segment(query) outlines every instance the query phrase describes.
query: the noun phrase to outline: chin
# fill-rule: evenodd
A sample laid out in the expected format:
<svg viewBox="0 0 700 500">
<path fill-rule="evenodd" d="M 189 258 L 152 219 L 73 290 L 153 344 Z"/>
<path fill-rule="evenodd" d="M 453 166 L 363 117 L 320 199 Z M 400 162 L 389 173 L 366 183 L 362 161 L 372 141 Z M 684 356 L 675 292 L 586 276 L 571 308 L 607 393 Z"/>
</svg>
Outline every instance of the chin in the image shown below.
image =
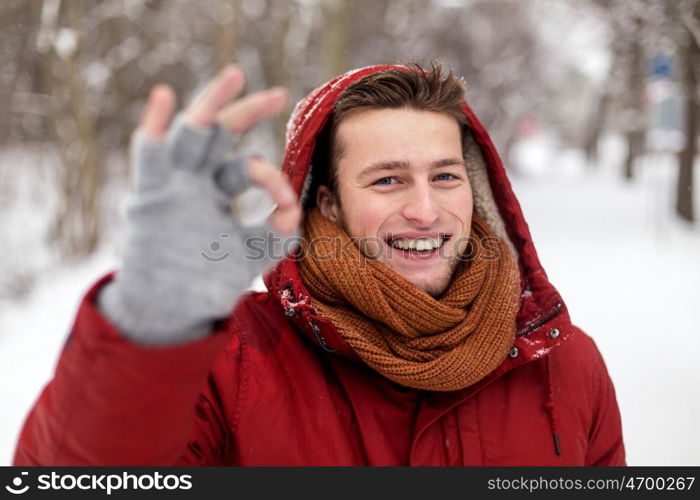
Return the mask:
<svg viewBox="0 0 700 500">
<path fill-rule="evenodd" d="M 416 277 L 407 276 L 403 276 L 409 281 L 433 297 L 437 297 L 446 291 L 450 284 L 451 280 L 451 276 L 438 277 L 433 275 L 428 277 L 414 276 Z"/>
<path fill-rule="evenodd" d="M 446 291 L 449 286 L 449 281 L 444 282 L 436 283 L 435 282 L 427 283 L 415 283 L 416 285 L 431 296 L 436 298 L 440 296 Z"/>
<path fill-rule="evenodd" d="M 449 287 L 455 274 L 459 261 L 453 261 L 448 269 L 444 269 L 428 274 L 424 274 L 413 276 L 404 275 L 405 278 L 430 295 L 437 298 L 443 294 Z"/>
</svg>

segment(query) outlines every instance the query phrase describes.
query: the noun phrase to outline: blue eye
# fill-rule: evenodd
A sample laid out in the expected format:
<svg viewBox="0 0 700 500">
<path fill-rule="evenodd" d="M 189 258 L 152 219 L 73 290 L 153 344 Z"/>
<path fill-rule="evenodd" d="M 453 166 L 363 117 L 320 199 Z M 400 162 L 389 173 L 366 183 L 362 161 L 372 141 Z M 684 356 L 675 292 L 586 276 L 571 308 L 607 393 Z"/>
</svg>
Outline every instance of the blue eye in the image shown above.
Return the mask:
<svg viewBox="0 0 700 500">
<path fill-rule="evenodd" d="M 378 185 L 390 185 L 391 183 L 392 182 L 387 182 L 395 179 L 392 177 L 383 177 L 373 182 L 373 184 Z"/>
<path fill-rule="evenodd" d="M 441 180 L 451 180 L 456 178 L 453 174 L 449 173 L 440 173 L 442 174 L 437 174 L 436 179 Z M 444 176 L 449 176 L 447 177 Z"/>
</svg>

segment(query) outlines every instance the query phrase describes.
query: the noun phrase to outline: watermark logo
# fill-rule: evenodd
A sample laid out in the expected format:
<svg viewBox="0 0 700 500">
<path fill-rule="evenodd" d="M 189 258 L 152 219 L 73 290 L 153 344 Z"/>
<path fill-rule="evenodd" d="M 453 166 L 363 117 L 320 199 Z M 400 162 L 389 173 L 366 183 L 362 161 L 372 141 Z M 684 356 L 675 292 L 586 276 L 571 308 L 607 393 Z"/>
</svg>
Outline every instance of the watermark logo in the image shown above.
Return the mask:
<svg viewBox="0 0 700 500">
<path fill-rule="evenodd" d="M 5 486 L 5 489 L 9 492 L 16 495 L 20 495 L 26 493 L 29 489 L 29 484 L 23 486 L 23 476 L 27 476 L 29 472 L 21 472 L 19 476 L 13 478 L 12 482 L 12 486 L 8 485 Z"/>
<path fill-rule="evenodd" d="M 251 261 L 271 261 L 276 262 L 287 257 L 297 261 L 302 260 L 312 253 L 319 260 L 330 260 L 340 258 L 358 260 L 363 263 L 362 257 L 383 262 L 405 258 L 406 251 L 396 248 L 377 238 L 369 237 L 358 238 L 354 237 L 346 238 L 322 236 L 307 240 L 300 236 L 280 237 L 273 232 L 269 232 L 265 235 L 249 237 L 243 241 L 245 252 L 244 259 Z M 472 261 L 478 259 L 493 261 L 501 258 L 500 238 L 488 237 L 477 239 L 470 236 L 457 238 L 453 241 L 449 238 L 432 251 L 410 251 L 412 260 L 447 260 Z M 226 245 L 236 245 L 236 240 L 229 234 L 220 234 L 218 239 L 210 241 L 207 250 L 200 252 L 200 256 L 209 262 L 218 263 L 227 259 L 233 254 L 227 250 Z"/>
<path fill-rule="evenodd" d="M 222 261 L 229 257 L 230 253 L 226 252 L 222 252 L 222 246 L 221 241 L 214 241 L 210 242 L 208 252 L 201 252 L 201 256 L 207 261 L 217 263 Z M 225 238 L 229 238 L 229 234 L 221 234 L 220 237 L 221 239 Z"/>
</svg>

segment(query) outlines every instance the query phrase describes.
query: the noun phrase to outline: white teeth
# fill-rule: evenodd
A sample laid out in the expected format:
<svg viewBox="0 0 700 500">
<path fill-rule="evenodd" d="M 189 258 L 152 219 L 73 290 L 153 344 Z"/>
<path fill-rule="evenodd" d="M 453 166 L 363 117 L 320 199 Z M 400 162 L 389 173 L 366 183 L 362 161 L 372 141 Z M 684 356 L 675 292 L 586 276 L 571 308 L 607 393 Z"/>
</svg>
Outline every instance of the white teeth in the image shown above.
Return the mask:
<svg viewBox="0 0 700 500">
<path fill-rule="evenodd" d="M 404 250 L 414 250 L 421 251 L 432 250 L 439 247 L 443 243 L 444 239 L 441 235 L 436 238 L 428 238 L 411 240 L 407 239 L 397 239 L 392 242 L 393 247 Z"/>
</svg>

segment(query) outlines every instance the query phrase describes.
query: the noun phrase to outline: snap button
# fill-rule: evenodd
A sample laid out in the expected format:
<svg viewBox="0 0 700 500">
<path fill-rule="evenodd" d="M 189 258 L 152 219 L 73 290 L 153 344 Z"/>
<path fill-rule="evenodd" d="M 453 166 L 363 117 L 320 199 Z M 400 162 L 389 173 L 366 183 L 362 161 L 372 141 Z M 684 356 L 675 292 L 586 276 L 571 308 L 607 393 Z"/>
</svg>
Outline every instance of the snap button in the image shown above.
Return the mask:
<svg viewBox="0 0 700 500">
<path fill-rule="evenodd" d="M 509 352 L 509 356 L 512 358 L 514 358 L 518 356 L 519 352 L 518 348 L 514 346 L 512 346 Z"/>
<path fill-rule="evenodd" d="M 557 339 L 560 333 L 558 329 L 554 328 L 549 331 L 549 337 L 552 339 Z"/>
</svg>

